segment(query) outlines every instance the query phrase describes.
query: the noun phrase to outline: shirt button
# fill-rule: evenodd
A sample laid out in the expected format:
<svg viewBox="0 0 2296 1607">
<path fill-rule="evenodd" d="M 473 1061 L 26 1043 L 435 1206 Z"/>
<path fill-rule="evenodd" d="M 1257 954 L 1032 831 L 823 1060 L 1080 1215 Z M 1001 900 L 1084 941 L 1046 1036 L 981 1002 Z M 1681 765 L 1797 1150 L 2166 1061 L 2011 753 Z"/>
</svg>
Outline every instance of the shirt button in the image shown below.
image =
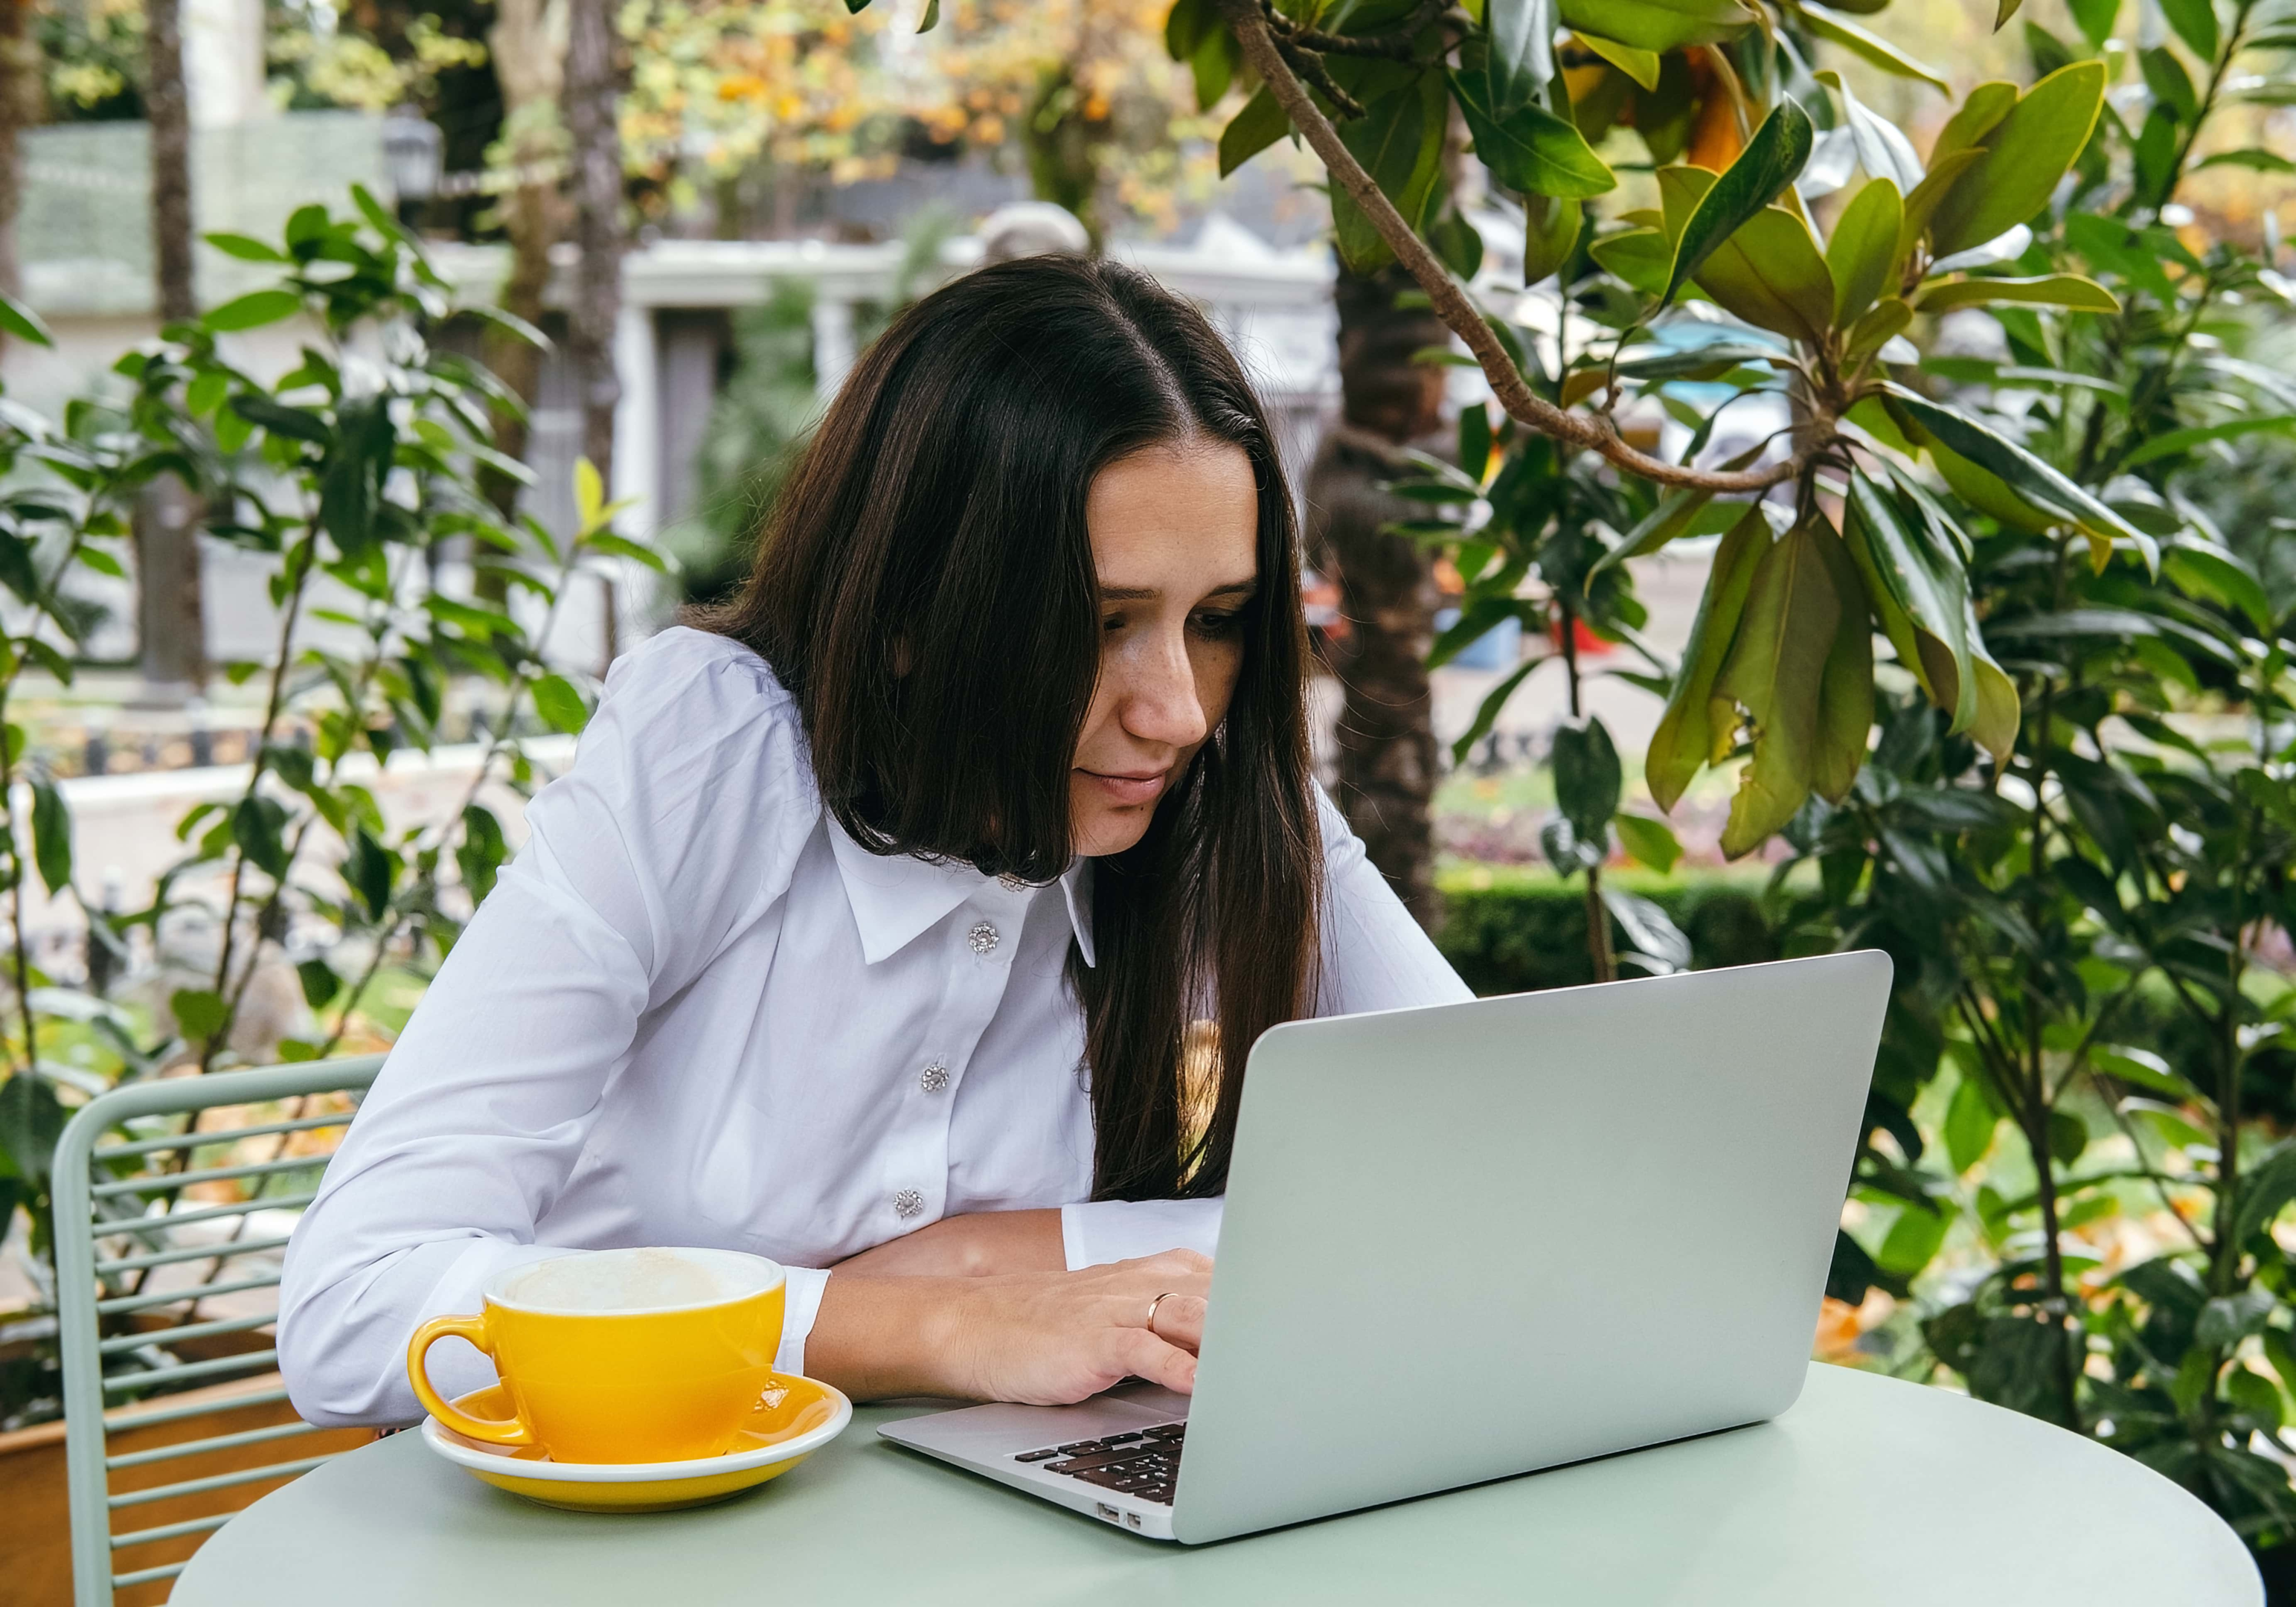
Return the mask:
<svg viewBox="0 0 2296 1607">
<path fill-rule="evenodd" d="M 985 920 L 973 925 L 968 932 L 968 944 L 976 955 L 987 956 L 996 948 L 1000 940 L 1000 935 L 996 926 Z"/>
<path fill-rule="evenodd" d="M 936 1061 L 923 1069 L 920 1073 L 919 1085 L 925 1093 L 931 1094 L 939 1092 L 947 1086 L 949 1081 L 949 1075 L 947 1066 Z"/>
<path fill-rule="evenodd" d="M 893 1206 L 898 1217 L 906 1219 L 917 1216 L 923 1209 L 923 1198 L 920 1192 L 912 1188 L 905 1188 L 897 1193 L 893 1200 Z"/>
</svg>

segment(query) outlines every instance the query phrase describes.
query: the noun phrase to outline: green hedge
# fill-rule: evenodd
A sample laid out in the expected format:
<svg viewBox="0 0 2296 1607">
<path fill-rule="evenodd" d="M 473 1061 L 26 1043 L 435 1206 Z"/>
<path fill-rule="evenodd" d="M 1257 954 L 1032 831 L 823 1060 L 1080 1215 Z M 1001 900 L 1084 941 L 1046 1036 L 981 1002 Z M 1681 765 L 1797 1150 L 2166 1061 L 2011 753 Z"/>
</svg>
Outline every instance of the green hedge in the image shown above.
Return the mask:
<svg viewBox="0 0 2296 1607">
<path fill-rule="evenodd" d="M 1445 901 L 1445 918 L 1436 938 L 1439 949 L 1478 995 L 1488 996 L 1587 983 L 1595 980 L 1587 950 L 1584 884 L 1562 881 L 1540 869 L 1468 865 L 1447 868 L 1438 879 Z M 1704 872 L 1661 878 L 1647 873 L 1613 870 L 1605 873 L 1614 884 L 1650 898 L 1662 907 L 1691 940 L 1695 969 L 1775 960 L 1781 950 L 1758 898 L 1764 878 L 1738 872 Z"/>
</svg>

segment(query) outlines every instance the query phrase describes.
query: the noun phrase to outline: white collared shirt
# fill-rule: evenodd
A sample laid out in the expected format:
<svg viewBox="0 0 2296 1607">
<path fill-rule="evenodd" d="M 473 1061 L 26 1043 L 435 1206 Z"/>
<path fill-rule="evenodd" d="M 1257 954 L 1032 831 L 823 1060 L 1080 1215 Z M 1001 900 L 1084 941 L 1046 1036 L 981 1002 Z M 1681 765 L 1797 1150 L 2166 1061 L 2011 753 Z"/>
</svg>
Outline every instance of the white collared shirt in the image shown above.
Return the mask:
<svg viewBox="0 0 2296 1607">
<path fill-rule="evenodd" d="M 574 1248 L 685 1244 L 754 1251 L 791 1268 L 782 1370 L 796 1373 L 832 1263 L 953 1214 L 1059 1206 L 1071 1268 L 1216 1241 L 1218 1201 L 1089 1203 L 1094 1150 L 1080 1008 L 1062 978 L 1071 938 L 1092 961 L 1089 861 L 1044 889 L 858 848 L 820 806 L 795 705 L 764 661 L 731 639 L 680 628 L 660 635 L 617 663 L 570 771 L 531 801 L 529 840 L 442 966 L 338 1152 L 287 1252 L 277 1348 L 296 1408 L 315 1423 L 406 1422 L 421 1415 L 403 1371 L 409 1335 L 430 1316 L 478 1310 L 481 1284 L 500 1268 Z M 1396 899 L 1330 804 L 1319 798 L 1327 860 L 1321 1014 L 1454 1001 L 1470 994 Z M 493 1380 L 484 1358 L 454 1341 L 432 1351 L 433 1378 L 449 1397 Z"/>
</svg>

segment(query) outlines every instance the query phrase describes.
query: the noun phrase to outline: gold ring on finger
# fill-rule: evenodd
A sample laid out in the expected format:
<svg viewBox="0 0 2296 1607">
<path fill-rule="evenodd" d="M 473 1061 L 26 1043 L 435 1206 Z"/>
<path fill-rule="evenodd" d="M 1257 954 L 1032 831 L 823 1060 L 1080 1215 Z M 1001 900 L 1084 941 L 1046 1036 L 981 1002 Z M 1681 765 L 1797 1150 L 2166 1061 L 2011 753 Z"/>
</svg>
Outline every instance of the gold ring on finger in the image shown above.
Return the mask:
<svg viewBox="0 0 2296 1607">
<path fill-rule="evenodd" d="M 1165 1291 L 1158 1295 L 1150 1303 L 1144 1325 L 1150 1332 L 1154 1333 L 1154 1323 L 1158 1309 L 1164 1300 L 1173 1298 L 1177 1291 Z"/>
</svg>

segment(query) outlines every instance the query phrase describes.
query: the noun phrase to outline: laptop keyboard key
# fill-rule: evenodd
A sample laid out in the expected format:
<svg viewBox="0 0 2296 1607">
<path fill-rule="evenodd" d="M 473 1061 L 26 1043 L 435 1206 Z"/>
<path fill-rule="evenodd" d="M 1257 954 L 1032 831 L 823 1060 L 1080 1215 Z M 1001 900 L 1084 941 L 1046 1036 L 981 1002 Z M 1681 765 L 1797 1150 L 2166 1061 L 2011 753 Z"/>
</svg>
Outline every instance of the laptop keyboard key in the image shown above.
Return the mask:
<svg viewBox="0 0 2296 1607">
<path fill-rule="evenodd" d="M 1017 1454 L 1014 1460 L 1023 1463 L 1034 1463 L 1045 1461 L 1061 1455 L 1060 1447 L 1053 1447 Z"/>
</svg>

